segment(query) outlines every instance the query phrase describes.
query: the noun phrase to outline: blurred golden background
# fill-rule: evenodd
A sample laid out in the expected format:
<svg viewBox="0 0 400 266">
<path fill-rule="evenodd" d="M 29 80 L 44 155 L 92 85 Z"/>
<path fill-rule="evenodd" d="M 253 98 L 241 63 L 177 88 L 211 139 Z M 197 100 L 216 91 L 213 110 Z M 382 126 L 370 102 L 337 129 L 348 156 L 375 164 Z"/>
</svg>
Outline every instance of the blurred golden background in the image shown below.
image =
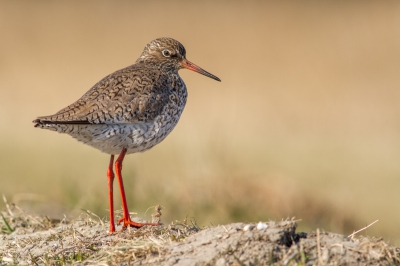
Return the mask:
<svg viewBox="0 0 400 266">
<path fill-rule="evenodd" d="M 193 217 L 201 226 L 239 221 L 254 221 L 294 217 L 301 219 L 300 230 L 321 228 L 347 234 L 379 219 L 365 234 L 384 238 L 399 246 L 400 195 L 400 3 L 396 1 L 217 1 L 0 1 L 0 8 L 0 150 L 0 193 L 26 209 L 59 218 L 64 214 L 72 216 L 86 208 L 106 218 L 108 205 L 106 172 L 109 156 L 76 141 L 68 136 L 34 128 L 31 121 L 38 116 L 52 114 L 76 100 L 98 81 L 110 73 L 134 63 L 148 42 L 158 37 L 173 37 L 186 47 L 188 59 L 222 79 L 220 83 L 187 70 L 180 71 L 189 91 L 188 103 L 179 124 L 166 140 L 148 152 L 128 156 L 124 162 L 124 178 L 130 210 L 137 212 L 139 217 L 151 218 L 146 209 L 157 204 L 164 205 L 164 223 Z M 116 190 L 116 208 L 120 207 L 119 194 Z"/>
</svg>

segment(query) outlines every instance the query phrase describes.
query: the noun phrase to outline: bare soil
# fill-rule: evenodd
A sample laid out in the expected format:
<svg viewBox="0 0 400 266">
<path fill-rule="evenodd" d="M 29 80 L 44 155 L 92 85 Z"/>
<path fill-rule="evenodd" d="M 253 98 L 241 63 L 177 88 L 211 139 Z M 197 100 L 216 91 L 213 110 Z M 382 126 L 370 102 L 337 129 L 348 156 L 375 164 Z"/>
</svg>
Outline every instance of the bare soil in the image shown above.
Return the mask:
<svg viewBox="0 0 400 266">
<path fill-rule="evenodd" d="M 91 265 L 225 265 L 400 265 L 400 249 L 390 245 L 381 239 L 374 239 L 363 237 L 351 237 L 319 230 L 311 232 L 296 232 L 297 220 L 272 221 L 261 223 L 235 223 L 206 228 L 201 228 L 193 221 L 184 221 L 156 227 L 144 227 L 140 229 L 129 229 L 109 235 L 107 232 L 109 225 L 91 212 L 87 211 L 74 221 L 52 220 L 47 217 L 35 217 L 26 213 L 16 206 L 8 206 L 7 210 L 1 212 L 0 223 L 1 228 L 0 241 L 0 265 L 17 264 L 59 265 L 66 264 Z M 159 208 L 152 217 L 159 220 L 161 213 Z"/>
</svg>

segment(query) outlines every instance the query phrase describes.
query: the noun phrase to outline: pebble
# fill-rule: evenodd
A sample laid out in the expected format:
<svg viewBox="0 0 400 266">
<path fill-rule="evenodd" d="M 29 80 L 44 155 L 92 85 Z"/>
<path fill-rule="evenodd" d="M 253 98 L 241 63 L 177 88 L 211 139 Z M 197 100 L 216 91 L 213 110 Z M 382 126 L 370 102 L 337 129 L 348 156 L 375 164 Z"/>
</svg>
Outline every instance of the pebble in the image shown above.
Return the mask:
<svg viewBox="0 0 400 266">
<path fill-rule="evenodd" d="M 253 229 L 254 227 L 254 225 L 248 224 L 244 226 L 243 231 L 249 231 Z"/>
<path fill-rule="evenodd" d="M 260 230 L 268 228 L 268 225 L 266 223 L 260 222 L 257 224 L 257 229 Z"/>
</svg>

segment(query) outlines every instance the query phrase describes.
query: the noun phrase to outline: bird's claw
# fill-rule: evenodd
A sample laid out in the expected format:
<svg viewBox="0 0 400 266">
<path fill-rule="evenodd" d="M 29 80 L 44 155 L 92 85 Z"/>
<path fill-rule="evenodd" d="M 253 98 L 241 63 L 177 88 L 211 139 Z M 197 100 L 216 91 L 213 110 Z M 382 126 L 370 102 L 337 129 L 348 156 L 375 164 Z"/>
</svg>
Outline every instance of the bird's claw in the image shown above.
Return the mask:
<svg viewBox="0 0 400 266">
<path fill-rule="evenodd" d="M 130 218 L 126 218 L 124 217 L 119 220 L 118 220 L 117 224 L 120 225 L 123 221 L 122 229 L 121 231 L 125 230 L 128 226 L 136 228 L 140 228 L 144 226 L 157 226 L 161 224 L 157 223 L 141 223 L 132 221 Z"/>
</svg>

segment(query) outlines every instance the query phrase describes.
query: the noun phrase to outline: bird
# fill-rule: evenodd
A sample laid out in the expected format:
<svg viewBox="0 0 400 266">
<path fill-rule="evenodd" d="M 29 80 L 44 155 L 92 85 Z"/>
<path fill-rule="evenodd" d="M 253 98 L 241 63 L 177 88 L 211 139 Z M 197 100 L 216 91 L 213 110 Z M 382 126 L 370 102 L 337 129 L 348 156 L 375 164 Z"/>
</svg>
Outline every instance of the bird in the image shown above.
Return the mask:
<svg viewBox="0 0 400 266">
<path fill-rule="evenodd" d="M 122 177 L 122 165 L 125 155 L 148 150 L 162 141 L 174 128 L 178 122 L 186 104 L 188 95 L 186 85 L 177 72 L 181 69 L 188 69 L 218 81 L 222 80 L 186 59 L 186 50 L 182 44 L 175 39 L 163 37 L 152 40 L 144 48 L 142 53 L 134 64 L 112 73 L 100 80 L 81 97 L 75 102 L 59 111 L 53 115 L 41 116 L 33 121 L 35 127 L 67 134 L 81 142 L 110 155 L 110 160 L 107 170 L 110 222 L 109 234 L 115 232 L 113 193 L 113 183 L 115 176 L 113 169 L 115 155 L 119 155 L 115 162 L 115 170 L 120 190 L 123 212 L 123 217 L 118 221 L 118 225 L 122 223 L 122 231 L 128 227 L 139 228 L 143 226 L 157 226 L 159 223 L 144 223 L 132 221 L 129 214 Z"/>
</svg>

